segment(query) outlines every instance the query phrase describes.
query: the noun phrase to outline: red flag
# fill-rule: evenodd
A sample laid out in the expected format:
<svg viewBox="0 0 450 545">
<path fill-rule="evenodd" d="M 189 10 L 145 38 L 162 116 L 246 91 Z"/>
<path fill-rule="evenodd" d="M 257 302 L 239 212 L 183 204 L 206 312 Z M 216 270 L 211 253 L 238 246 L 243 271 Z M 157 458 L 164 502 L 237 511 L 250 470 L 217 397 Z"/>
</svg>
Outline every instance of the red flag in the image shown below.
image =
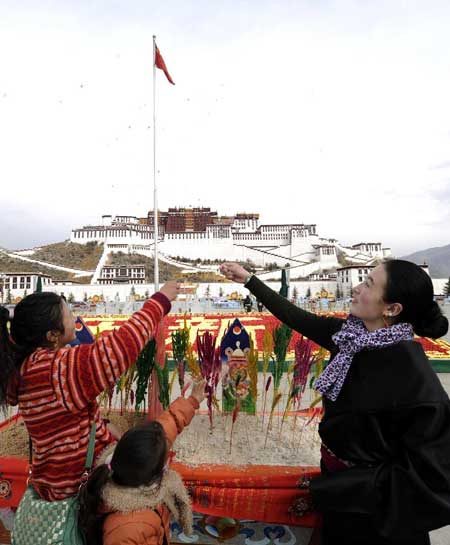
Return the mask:
<svg viewBox="0 0 450 545">
<path fill-rule="evenodd" d="M 155 56 L 154 63 L 155 61 L 155 66 L 160 69 L 165 73 L 166 77 L 171 84 L 175 85 L 175 84 L 170 75 L 168 71 L 164 60 L 161 54 L 160 53 L 158 48 L 155 42 Z"/>
</svg>

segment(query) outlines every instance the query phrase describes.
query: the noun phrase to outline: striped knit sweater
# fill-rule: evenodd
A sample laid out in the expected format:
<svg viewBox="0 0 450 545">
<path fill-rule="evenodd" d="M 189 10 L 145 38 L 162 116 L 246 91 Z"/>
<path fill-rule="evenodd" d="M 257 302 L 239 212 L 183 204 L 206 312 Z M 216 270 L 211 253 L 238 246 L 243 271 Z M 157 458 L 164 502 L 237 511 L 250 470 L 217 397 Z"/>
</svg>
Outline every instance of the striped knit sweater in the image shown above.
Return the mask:
<svg viewBox="0 0 450 545">
<path fill-rule="evenodd" d="M 100 415 L 96 398 L 105 389 L 114 385 L 116 381 L 136 360 L 140 352 L 152 336 L 158 323 L 170 309 L 170 301 L 159 291 L 120 328 L 102 337 L 93 344 L 55 350 L 39 348 L 24 361 L 17 381 L 9 385 L 8 402 L 18 406 L 32 440 L 33 448 L 32 483 L 41 497 L 49 501 L 62 499 L 75 495 L 78 490 L 86 459 L 88 438 L 93 419 L 97 425 L 95 455 L 99 455 L 114 439 Z"/>
</svg>

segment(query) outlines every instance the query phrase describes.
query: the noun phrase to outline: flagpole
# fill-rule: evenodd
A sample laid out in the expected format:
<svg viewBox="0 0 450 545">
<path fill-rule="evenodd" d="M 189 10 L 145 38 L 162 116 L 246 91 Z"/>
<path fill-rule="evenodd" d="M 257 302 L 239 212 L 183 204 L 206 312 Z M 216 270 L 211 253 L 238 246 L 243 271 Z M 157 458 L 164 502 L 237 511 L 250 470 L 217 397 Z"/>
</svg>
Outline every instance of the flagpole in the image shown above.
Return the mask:
<svg viewBox="0 0 450 545">
<path fill-rule="evenodd" d="M 158 251 L 158 218 L 157 195 L 156 172 L 156 108 L 155 106 L 156 100 L 156 37 L 157 36 L 153 35 L 153 174 L 154 196 L 154 286 L 155 292 L 159 290 L 159 274 Z"/>
</svg>

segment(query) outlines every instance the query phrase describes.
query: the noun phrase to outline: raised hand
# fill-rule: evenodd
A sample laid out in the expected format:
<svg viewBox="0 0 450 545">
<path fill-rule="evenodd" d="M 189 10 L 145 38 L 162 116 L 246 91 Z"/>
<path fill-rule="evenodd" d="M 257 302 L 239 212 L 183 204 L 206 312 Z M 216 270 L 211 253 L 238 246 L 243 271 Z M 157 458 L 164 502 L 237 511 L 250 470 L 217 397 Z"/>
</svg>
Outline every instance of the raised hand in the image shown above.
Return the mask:
<svg viewBox="0 0 450 545">
<path fill-rule="evenodd" d="M 202 380 L 194 383 L 191 392 L 191 396 L 192 396 L 197 400 L 200 405 L 203 400 L 204 400 L 206 396 L 205 392 L 206 380 Z"/>
<path fill-rule="evenodd" d="M 250 275 L 250 273 L 240 265 L 236 263 L 231 263 L 227 262 L 220 265 L 220 271 L 226 278 L 235 282 L 245 283 Z"/>
<path fill-rule="evenodd" d="M 168 281 L 160 288 L 160 292 L 164 294 L 170 301 L 174 301 L 176 298 L 179 292 L 180 288 L 179 283 L 175 281 Z"/>
</svg>

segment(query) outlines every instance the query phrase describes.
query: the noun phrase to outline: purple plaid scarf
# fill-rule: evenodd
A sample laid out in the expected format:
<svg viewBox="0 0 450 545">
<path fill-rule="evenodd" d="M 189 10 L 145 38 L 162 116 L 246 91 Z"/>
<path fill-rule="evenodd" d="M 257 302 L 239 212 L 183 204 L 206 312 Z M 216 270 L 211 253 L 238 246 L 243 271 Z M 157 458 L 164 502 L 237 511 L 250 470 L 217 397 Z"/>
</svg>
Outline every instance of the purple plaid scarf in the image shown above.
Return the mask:
<svg viewBox="0 0 450 545">
<path fill-rule="evenodd" d="M 367 330 L 362 320 L 350 315 L 343 325 L 340 331 L 333 335 L 332 339 L 339 349 L 339 351 L 335 358 L 331 361 L 316 381 L 314 387 L 320 393 L 334 401 L 337 399 L 355 354 L 364 349 L 373 349 L 385 347 L 406 340 L 412 340 L 414 336 L 412 326 L 408 323 L 400 323 L 389 327 L 378 329 L 372 332 Z"/>
</svg>

